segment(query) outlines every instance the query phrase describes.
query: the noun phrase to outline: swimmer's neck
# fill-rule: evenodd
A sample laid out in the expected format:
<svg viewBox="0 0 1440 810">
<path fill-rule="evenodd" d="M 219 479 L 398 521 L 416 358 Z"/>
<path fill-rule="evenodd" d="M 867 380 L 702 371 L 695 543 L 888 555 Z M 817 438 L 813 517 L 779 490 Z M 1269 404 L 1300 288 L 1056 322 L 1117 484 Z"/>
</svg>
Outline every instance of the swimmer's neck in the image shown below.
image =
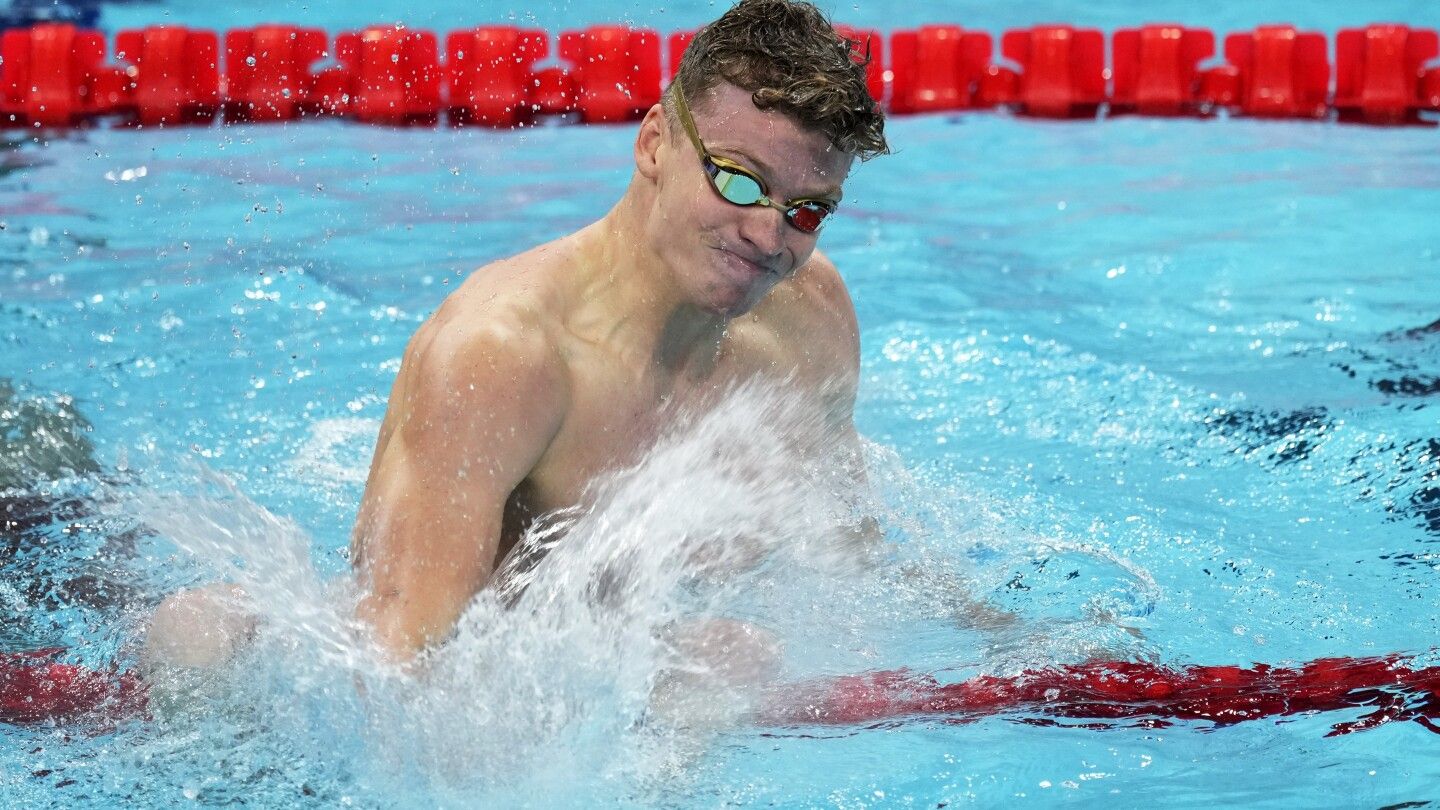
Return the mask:
<svg viewBox="0 0 1440 810">
<path fill-rule="evenodd" d="M 569 322 L 571 330 L 637 361 L 643 359 L 663 371 L 677 374 L 686 370 L 703 376 L 715 365 L 730 318 L 691 304 L 676 280 L 675 271 L 653 247 L 649 230 L 650 203 L 643 189 L 631 188 L 605 217 L 574 234 L 580 259 L 572 288 Z"/>
</svg>

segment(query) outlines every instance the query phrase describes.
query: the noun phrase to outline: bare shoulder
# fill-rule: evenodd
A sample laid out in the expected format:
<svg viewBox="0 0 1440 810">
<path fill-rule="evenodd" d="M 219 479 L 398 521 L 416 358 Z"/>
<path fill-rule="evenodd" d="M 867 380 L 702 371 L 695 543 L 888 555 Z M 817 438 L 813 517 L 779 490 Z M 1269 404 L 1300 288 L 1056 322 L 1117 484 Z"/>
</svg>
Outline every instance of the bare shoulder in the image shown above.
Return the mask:
<svg viewBox="0 0 1440 810">
<path fill-rule="evenodd" d="M 441 358 L 454 358 L 466 366 L 503 366 L 512 371 L 556 372 L 560 357 L 555 342 L 560 296 L 554 281 L 574 259 L 574 250 L 568 239 L 560 239 L 488 264 L 472 273 L 460 287 L 447 298 L 416 335 L 417 342 L 440 349 Z"/>
<path fill-rule="evenodd" d="M 826 333 L 851 345 L 858 351 L 859 329 L 853 301 L 836 265 L 826 256 L 817 250 L 807 264 L 798 271 L 792 281 L 796 287 L 800 298 L 809 305 L 806 309 L 820 323 L 828 327 Z"/>
<path fill-rule="evenodd" d="M 451 428 L 509 423 L 523 413 L 525 423 L 542 433 L 562 419 L 568 403 L 568 373 L 554 338 L 555 330 L 546 288 L 536 280 L 545 277 L 545 256 L 533 251 L 490 264 L 474 272 L 415 333 L 405 351 L 397 393 L 403 396 L 402 406 L 409 416 L 448 423 Z"/>
<path fill-rule="evenodd" d="M 776 287 L 771 294 L 755 311 L 756 319 L 774 339 L 783 352 L 794 355 L 799 369 L 836 381 L 851 378 L 858 373 L 860 344 L 858 324 L 853 303 L 836 265 L 818 250 L 790 279 Z"/>
</svg>

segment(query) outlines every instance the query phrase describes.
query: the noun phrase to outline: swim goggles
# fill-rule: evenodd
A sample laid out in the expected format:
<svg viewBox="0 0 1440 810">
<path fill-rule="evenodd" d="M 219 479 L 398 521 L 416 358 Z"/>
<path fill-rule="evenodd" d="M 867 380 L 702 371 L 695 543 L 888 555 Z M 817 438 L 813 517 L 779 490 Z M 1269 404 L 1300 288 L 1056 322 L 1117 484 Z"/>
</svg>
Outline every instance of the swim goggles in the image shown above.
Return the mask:
<svg viewBox="0 0 1440 810">
<path fill-rule="evenodd" d="M 738 206 L 763 206 L 781 210 L 786 221 L 804 234 L 815 234 L 821 230 L 827 217 L 837 209 L 835 203 L 822 199 L 804 198 L 792 200 L 782 205 L 769 198 L 765 182 L 755 173 L 728 159 L 710 154 L 701 140 L 680 86 L 677 82 L 674 86 L 675 106 L 682 124 L 700 156 L 702 164 L 718 194 L 727 201 Z"/>
</svg>

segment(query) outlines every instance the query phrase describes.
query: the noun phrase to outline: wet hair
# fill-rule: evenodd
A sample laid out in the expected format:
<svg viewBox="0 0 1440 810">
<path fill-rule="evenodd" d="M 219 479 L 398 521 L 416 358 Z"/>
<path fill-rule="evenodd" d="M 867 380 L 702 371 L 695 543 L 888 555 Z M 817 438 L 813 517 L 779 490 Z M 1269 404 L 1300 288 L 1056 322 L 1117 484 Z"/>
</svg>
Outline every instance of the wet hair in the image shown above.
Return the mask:
<svg viewBox="0 0 1440 810">
<path fill-rule="evenodd" d="M 675 79 L 693 109 L 704 109 L 707 91 L 724 81 L 750 92 L 756 108 L 787 113 L 805 127 L 825 134 L 834 146 L 864 161 L 889 151 L 884 135 L 884 116 L 866 84 L 865 66 L 869 63 L 868 49 L 862 44 L 838 35 L 820 10 L 806 0 L 742 0 L 723 15 L 701 30 L 686 49 Z M 673 123 L 673 102 L 667 93 L 666 111 Z"/>
</svg>

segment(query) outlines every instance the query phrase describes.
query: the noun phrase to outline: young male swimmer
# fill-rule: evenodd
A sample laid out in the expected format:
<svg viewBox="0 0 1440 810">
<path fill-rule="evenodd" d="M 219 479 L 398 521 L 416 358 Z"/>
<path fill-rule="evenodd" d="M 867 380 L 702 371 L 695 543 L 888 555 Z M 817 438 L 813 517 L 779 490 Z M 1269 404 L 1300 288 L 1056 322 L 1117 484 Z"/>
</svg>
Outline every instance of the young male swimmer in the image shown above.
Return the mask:
<svg viewBox="0 0 1440 810">
<path fill-rule="evenodd" d="M 646 112 L 634 144 L 635 171 L 623 197 L 602 219 L 566 237 L 484 267 L 472 275 L 415 334 L 406 351 L 378 439 L 354 535 L 352 558 L 363 594 L 358 612 L 386 653 L 403 662 L 442 642 L 536 516 L 580 503 L 591 480 L 639 461 L 674 411 L 699 409 L 739 381 L 764 376 L 806 387 L 839 442 L 856 443 L 852 415 L 860 359 L 854 308 L 835 266 L 815 249 L 821 230 L 842 200 L 842 186 L 854 162 L 887 153 L 882 113 L 868 91 L 864 71 L 821 13 L 805 0 L 743 0 L 695 37 L 663 102 Z M 251 628 L 221 607 L 229 590 L 190 591 L 165 602 L 152 621 L 145 654 L 147 665 L 206 665 L 225 659 Z M 739 658 L 764 646 L 761 635 L 737 623 L 715 622 L 703 631 Z"/>
</svg>

